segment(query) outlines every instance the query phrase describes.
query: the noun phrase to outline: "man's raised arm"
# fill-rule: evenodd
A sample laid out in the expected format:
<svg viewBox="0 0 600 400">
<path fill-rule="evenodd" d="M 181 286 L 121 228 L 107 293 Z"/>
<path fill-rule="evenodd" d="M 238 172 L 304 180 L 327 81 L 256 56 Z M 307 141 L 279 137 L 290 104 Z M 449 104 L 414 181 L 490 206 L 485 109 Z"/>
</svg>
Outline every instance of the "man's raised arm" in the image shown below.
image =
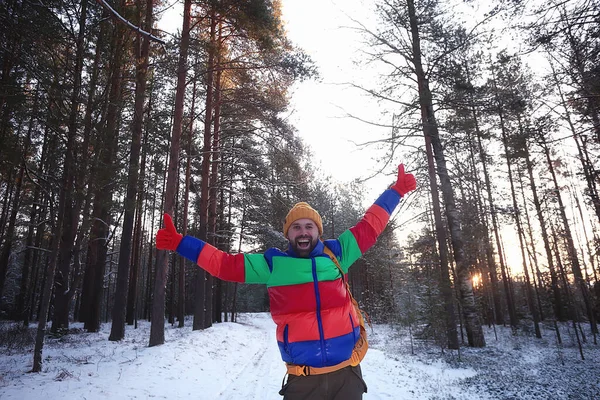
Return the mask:
<svg viewBox="0 0 600 400">
<path fill-rule="evenodd" d="M 374 245 L 378 237 L 383 231 L 389 221 L 390 215 L 399 203 L 401 198 L 407 193 L 416 189 L 416 180 L 413 174 L 405 173 L 404 164 L 398 165 L 398 174 L 396 183 L 381 194 L 371 207 L 369 207 L 362 219 L 354 226 L 342 234 L 338 239 L 341 245 L 341 264 L 346 273 L 347 269 L 371 247 Z"/>
<path fill-rule="evenodd" d="M 164 213 L 164 228 L 157 231 L 156 238 L 156 249 L 174 251 L 197 264 L 212 275 L 227 281 L 251 283 L 266 283 L 270 274 L 269 268 L 262 254 L 231 254 L 224 252 L 201 240 L 191 236 L 184 236 L 178 233 L 170 215 Z"/>
</svg>

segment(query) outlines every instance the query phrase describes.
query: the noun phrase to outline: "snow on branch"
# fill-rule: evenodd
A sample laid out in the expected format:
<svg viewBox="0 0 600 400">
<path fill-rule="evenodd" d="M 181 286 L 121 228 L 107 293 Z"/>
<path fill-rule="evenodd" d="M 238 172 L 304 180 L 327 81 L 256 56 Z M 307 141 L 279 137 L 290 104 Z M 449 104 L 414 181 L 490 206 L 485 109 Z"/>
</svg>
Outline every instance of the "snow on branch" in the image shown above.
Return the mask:
<svg viewBox="0 0 600 400">
<path fill-rule="evenodd" d="M 115 10 L 104 0 L 96 0 L 97 2 L 113 14 L 117 18 L 135 31 L 141 34 L 146 36 L 150 39 L 155 41 L 165 46 L 166 42 L 154 36 L 150 33 L 145 31 L 139 27 L 133 24 L 123 17 Z"/>
</svg>

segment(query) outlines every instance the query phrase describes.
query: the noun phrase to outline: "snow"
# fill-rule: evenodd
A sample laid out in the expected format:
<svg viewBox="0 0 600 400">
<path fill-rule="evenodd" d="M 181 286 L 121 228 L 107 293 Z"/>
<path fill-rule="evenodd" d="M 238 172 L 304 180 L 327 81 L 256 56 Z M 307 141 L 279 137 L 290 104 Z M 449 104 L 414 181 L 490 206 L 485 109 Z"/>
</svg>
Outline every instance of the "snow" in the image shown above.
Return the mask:
<svg viewBox="0 0 600 400">
<path fill-rule="evenodd" d="M 183 329 L 166 325 L 164 346 L 148 347 L 150 324 L 140 320 L 138 329 L 128 326 L 125 339 L 120 342 L 108 342 L 110 324 L 104 324 L 100 333 L 85 333 L 80 324 L 73 323 L 69 334 L 58 338 L 48 337 L 44 349 L 43 372 L 30 374 L 35 326 L 15 337 L 7 334 L 12 328 L 5 322 L 0 333 L 0 399 L 7 399 L 184 399 L 281 399 L 278 393 L 286 372 L 275 341 L 275 326 L 267 313 L 241 314 L 237 323 L 220 323 L 202 331 L 192 331 L 190 320 Z M 369 332 L 370 349 L 361 366 L 368 389 L 365 399 L 600 399 L 600 350 L 589 335 L 584 346 L 585 361 L 581 359 L 568 325 L 562 325 L 563 345 L 558 346 L 551 330 L 544 330 L 544 339 L 538 339 L 522 332 L 513 335 L 508 328 L 496 327 L 497 341 L 493 329 L 486 329 L 487 346 L 481 349 L 463 348 L 459 352 L 440 349 L 416 340 L 413 356 L 407 332 L 384 325 L 375 325 Z"/>
</svg>

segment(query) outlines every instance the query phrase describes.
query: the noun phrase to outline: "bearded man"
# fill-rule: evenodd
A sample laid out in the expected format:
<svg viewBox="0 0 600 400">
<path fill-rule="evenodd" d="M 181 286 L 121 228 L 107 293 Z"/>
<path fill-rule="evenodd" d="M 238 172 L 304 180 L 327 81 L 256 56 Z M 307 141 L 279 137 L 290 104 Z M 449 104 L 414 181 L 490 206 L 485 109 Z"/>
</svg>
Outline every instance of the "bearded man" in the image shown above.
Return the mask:
<svg viewBox="0 0 600 400">
<path fill-rule="evenodd" d="M 264 253 L 234 254 L 226 253 L 197 238 L 179 235 L 168 213 L 164 217 L 165 227 L 156 233 L 156 248 L 175 251 L 194 262 L 209 273 L 221 279 L 235 282 L 267 284 L 272 318 L 277 326 L 276 336 L 281 356 L 286 365 L 289 377 L 279 393 L 287 400 L 319 399 L 330 400 L 359 400 L 367 390 L 359 365 L 366 352 L 366 336 L 361 315 L 346 283 L 346 275 L 350 266 L 372 246 L 387 224 L 391 214 L 405 194 L 417 188 L 414 175 L 404 172 L 404 164 L 399 164 L 397 182 L 379 197 L 356 225 L 342 233 L 337 239 L 321 240 L 323 225 L 320 214 L 305 202 L 298 203 L 287 213 L 282 232 L 289 242 L 286 252 L 273 247 Z"/>
</svg>

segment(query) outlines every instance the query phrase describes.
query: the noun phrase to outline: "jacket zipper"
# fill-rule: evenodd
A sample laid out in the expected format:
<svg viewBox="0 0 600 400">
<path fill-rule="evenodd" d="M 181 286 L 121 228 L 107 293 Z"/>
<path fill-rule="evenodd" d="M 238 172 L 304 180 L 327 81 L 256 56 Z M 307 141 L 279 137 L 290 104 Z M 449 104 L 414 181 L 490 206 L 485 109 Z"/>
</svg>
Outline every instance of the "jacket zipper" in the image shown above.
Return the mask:
<svg viewBox="0 0 600 400">
<path fill-rule="evenodd" d="M 283 334 L 284 340 L 284 348 L 285 352 L 289 354 L 289 346 L 288 331 L 288 327 L 290 326 L 286 324 L 284 328 Z"/>
<path fill-rule="evenodd" d="M 354 328 L 353 319 L 351 313 L 349 313 L 349 317 L 351 326 L 351 330 L 353 335 L 354 343 L 358 342 L 356 337 Z"/>
<path fill-rule="evenodd" d="M 326 349 L 325 344 L 324 334 L 322 321 L 321 314 L 321 306 L 320 295 L 318 287 L 318 281 L 316 267 L 316 262 L 314 257 L 311 258 L 312 266 L 313 281 L 316 299 L 316 312 L 319 332 L 321 345 L 321 349 L 322 361 L 324 367 L 326 364 L 326 358 L 327 360 L 325 349 Z"/>
</svg>

